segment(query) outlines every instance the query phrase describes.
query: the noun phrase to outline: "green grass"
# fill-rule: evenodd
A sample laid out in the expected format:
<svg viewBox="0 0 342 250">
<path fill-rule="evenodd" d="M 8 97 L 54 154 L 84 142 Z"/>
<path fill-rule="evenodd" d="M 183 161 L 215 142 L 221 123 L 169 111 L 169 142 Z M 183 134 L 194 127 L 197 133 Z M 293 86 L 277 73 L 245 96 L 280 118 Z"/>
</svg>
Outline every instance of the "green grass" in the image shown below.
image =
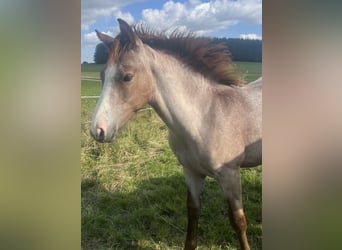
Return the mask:
<svg viewBox="0 0 342 250">
<path fill-rule="evenodd" d="M 167 128 L 153 110 L 148 109 L 140 112 L 131 120 L 119 134 L 115 142 L 110 144 L 98 144 L 89 135 L 89 127 L 92 113 L 96 103 L 97 99 L 81 99 L 82 110 L 81 139 L 81 189 L 82 249 L 182 249 L 185 237 L 186 225 L 186 188 L 181 167 L 169 147 L 167 140 Z M 236 249 L 238 245 L 237 237 L 229 223 L 226 205 L 221 188 L 215 180 L 207 178 L 202 199 L 202 209 L 199 226 L 199 249 Z M 242 171 L 242 178 L 244 206 L 248 224 L 248 237 L 252 249 L 261 249 L 262 241 L 261 208 L 261 167 Z M 261 73 L 261 65 L 237 62 L 237 66 L 241 72 L 246 72 L 246 79 L 255 80 Z M 81 95 L 99 95 L 101 86 L 100 82 L 82 80 Z M 89 65 L 82 65 L 82 76 L 98 77 L 103 65 Z"/>
<path fill-rule="evenodd" d="M 81 91 L 81 96 L 99 96 L 101 92 L 101 83 L 100 81 L 96 81 L 82 80 Z"/>
<path fill-rule="evenodd" d="M 258 79 L 261 75 L 262 69 L 262 65 L 261 63 L 249 62 L 233 62 L 236 64 L 237 68 L 237 70 L 245 81 L 248 82 L 254 81 L 254 80 Z"/>
<path fill-rule="evenodd" d="M 98 73 L 103 69 L 104 65 L 102 64 L 89 63 L 87 64 L 81 64 L 81 68 L 82 76 L 86 73 L 93 72 Z"/>
</svg>

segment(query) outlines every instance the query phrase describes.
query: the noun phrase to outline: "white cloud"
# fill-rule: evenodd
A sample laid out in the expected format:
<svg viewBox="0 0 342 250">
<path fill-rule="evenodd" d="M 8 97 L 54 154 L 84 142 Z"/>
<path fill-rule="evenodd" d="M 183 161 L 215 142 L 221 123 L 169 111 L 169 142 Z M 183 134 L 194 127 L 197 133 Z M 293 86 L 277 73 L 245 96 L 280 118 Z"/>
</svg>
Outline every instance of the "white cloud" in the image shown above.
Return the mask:
<svg viewBox="0 0 342 250">
<path fill-rule="evenodd" d="M 84 35 L 84 39 L 82 41 L 82 47 L 90 48 L 94 48 L 96 45 L 100 43 L 100 41 L 95 31 L 93 32 L 87 33 Z M 110 36 L 115 37 L 114 33 L 110 31 L 106 31 L 108 32 L 101 32 Z"/>
<path fill-rule="evenodd" d="M 90 32 L 92 33 L 88 33 L 84 35 L 84 38 L 82 42 L 83 42 L 84 47 L 94 47 L 100 42 L 96 34 L 96 32 Z"/>
<path fill-rule="evenodd" d="M 142 10 L 142 22 L 147 24 L 150 27 L 159 30 L 164 30 L 176 28 L 183 30 L 190 30 L 195 32 L 199 35 L 206 35 L 229 27 L 242 22 L 252 24 L 261 24 L 262 18 L 262 0 L 213 0 L 205 2 L 202 0 L 188 0 L 184 2 L 179 2 L 179 0 L 169 0 L 164 3 L 161 9 L 146 9 Z M 93 50 L 99 41 L 94 31 L 87 33 L 91 25 L 96 24 L 96 28 L 107 30 L 107 34 L 114 36 L 119 32 L 118 27 L 116 22 L 116 18 L 121 18 L 131 24 L 136 21 L 130 12 L 122 12 L 123 7 L 136 2 L 142 2 L 146 0 L 82 0 L 81 5 L 81 22 L 82 36 L 81 40 L 82 46 L 85 50 Z M 89 57 L 89 61 L 91 56 L 85 56 L 82 51 L 82 58 Z M 242 34 L 242 36 L 253 37 L 249 34 Z"/>
<path fill-rule="evenodd" d="M 228 0 L 215 0 L 203 3 L 197 0 L 190 0 L 187 2 L 182 3 L 169 0 L 163 5 L 162 9 L 146 9 L 142 11 L 143 21 L 152 27 L 160 30 L 176 27 L 184 26 L 188 29 L 196 32 L 199 34 L 203 34 L 223 29 L 241 22 L 253 24 L 261 24 L 262 18 L 262 4 L 260 0 L 240 0 L 236 1 Z"/>
<path fill-rule="evenodd" d="M 96 46 L 100 42 L 96 35 L 94 31 L 86 33 L 89 29 L 91 25 L 101 22 L 103 28 L 103 21 L 107 21 L 110 25 L 111 31 L 103 32 L 112 36 L 118 33 L 118 30 L 114 30 L 116 26 L 110 22 L 115 22 L 115 18 L 122 18 L 126 20 L 131 23 L 135 22 L 133 16 L 129 13 L 122 12 L 121 9 L 124 6 L 134 2 L 139 2 L 143 0 L 81 0 L 81 31 L 82 29 L 81 45 L 82 49 L 81 60 L 91 62 L 93 61 L 93 56 L 94 50 Z"/>
<path fill-rule="evenodd" d="M 81 56 L 81 61 L 93 62 L 93 56 L 96 46 L 96 45 L 100 43 L 100 41 L 95 31 L 88 33 L 84 34 L 84 35 L 81 40 L 82 53 Z M 109 31 L 105 32 L 101 32 L 110 36 L 115 37 L 115 35 L 112 31 Z"/>
<path fill-rule="evenodd" d="M 240 22 L 244 22 L 256 24 L 261 24 L 261 16 L 262 0 L 214 0 L 207 2 L 203 2 L 200 0 L 189 0 L 184 3 L 171 0 L 167 0 L 161 9 L 146 9 L 142 11 L 142 21 L 155 28 L 165 29 L 182 26 L 186 27 L 190 30 L 196 31 L 199 33 L 205 33 L 212 31 L 223 29 Z M 90 25 L 95 24 L 100 19 L 108 19 L 121 18 L 130 23 L 134 23 L 134 17 L 129 13 L 122 13 L 121 8 L 136 2 L 142 2 L 146 0 L 82 0 L 81 7 L 81 28 L 85 31 L 89 29 Z"/>
<path fill-rule="evenodd" d="M 129 24 L 133 24 L 135 21 L 133 16 L 128 12 L 124 13 L 120 11 L 119 11 L 115 13 L 116 18 L 120 18 L 124 20 Z"/>
<path fill-rule="evenodd" d="M 240 37 L 241 39 L 250 40 L 260 40 L 263 38 L 255 34 L 241 34 Z"/>
<path fill-rule="evenodd" d="M 97 22 L 102 21 L 101 24 L 102 28 L 104 23 L 109 23 L 109 27 L 105 33 L 114 37 L 119 31 L 117 26 L 115 25 L 116 21 L 116 18 L 121 18 L 125 20 L 129 23 L 134 23 L 134 17 L 128 12 L 122 12 L 121 9 L 124 6 L 134 2 L 140 2 L 143 0 L 82 0 L 81 5 L 81 28 L 82 32 L 81 43 L 82 50 L 84 50 L 84 54 L 82 53 L 83 60 L 92 61 L 92 55 L 88 56 L 90 52 L 92 54 L 96 46 L 100 42 L 92 28 L 92 32 L 86 33 L 89 29 L 90 25 L 96 24 Z"/>
<path fill-rule="evenodd" d="M 90 25 L 94 24 L 101 18 L 112 18 L 110 17 L 120 18 L 118 17 L 125 18 L 129 22 L 133 22 L 134 20 L 133 16 L 129 13 L 122 13 L 120 9 L 124 6 L 136 2 L 140 2 L 144 0 L 82 0 L 81 5 L 81 30 L 88 30 Z"/>
<path fill-rule="evenodd" d="M 155 29 L 164 30 L 177 27 L 182 27 L 200 34 L 206 34 L 223 29 L 241 22 L 253 24 L 261 24 L 262 16 L 262 4 L 261 0 L 214 0 L 207 2 L 203 2 L 200 0 L 189 0 L 185 2 L 180 2 L 169 0 L 163 4 L 162 9 L 146 9 L 142 10 L 142 22 Z M 129 23 L 134 23 L 134 17 L 128 12 L 121 12 L 122 7 L 137 2 L 142 2 L 146 0 L 82 0 L 81 27 L 83 31 L 87 31 L 91 25 L 101 20 L 111 22 L 117 18 L 121 18 L 125 20 Z M 117 25 L 111 23 L 111 28 Z"/>
</svg>

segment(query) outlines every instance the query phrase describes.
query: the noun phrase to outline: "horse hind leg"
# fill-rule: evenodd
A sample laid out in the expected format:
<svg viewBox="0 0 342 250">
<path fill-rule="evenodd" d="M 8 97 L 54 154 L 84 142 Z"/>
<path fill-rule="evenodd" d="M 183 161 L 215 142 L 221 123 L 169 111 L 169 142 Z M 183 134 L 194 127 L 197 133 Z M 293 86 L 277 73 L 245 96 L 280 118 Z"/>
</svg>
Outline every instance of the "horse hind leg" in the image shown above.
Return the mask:
<svg viewBox="0 0 342 250">
<path fill-rule="evenodd" d="M 233 211 L 230 207 L 229 211 L 229 215 L 230 221 L 236 232 L 238 236 L 239 242 L 242 250 L 249 250 L 250 248 L 248 242 L 246 233 L 247 227 L 247 225 L 243 209 L 240 209 Z"/>
<path fill-rule="evenodd" d="M 201 206 L 200 197 L 203 190 L 204 180 L 205 177 L 194 173 L 188 169 L 184 169 L 185 177 L 188 190 L 187 195 L 187 200 L 188 222 L 187 231 L 185 243 L 184 250 L 194 250 L 197 246 L 197 242 L 198 222 L 200 215 L 200 210 Z"/>
<path fill-rule="evenodd" d="M 236 168 L 232 169 L 228 168 L 220 182 L 223 188 L 224 193 L 228 203 L 228 211 L 230 222 L 234 229 L 238 237 L 241 249 L 244 250 L 251 250 L 248 243 L 246 231 L 247 231 L 247 224 L 243 209 L 242 200 L 242 196 L 240 174 L 240 169 Z"/>
</svg>

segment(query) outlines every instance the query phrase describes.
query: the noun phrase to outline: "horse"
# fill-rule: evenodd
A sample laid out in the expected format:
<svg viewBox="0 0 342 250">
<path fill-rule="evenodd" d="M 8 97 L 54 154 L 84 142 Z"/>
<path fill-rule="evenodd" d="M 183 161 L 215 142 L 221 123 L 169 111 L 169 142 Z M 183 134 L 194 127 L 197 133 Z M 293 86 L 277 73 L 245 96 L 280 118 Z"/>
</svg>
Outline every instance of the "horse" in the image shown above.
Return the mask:
<svg viewBox="0 0 342 250">
<path fill-rule="evenodd" d="M 108 60 L 101 74 L 102 90 L 93 115 L 90 131 L 93 138 L 99 142 L 111 142 L 120 130 L 134 115 L 148 103 L 153 108 L 167 126 L 169 134 L 168 138 L 170 146 L 183 168 L 187 190 L 187 212 L 188 222 L 184 250 L 194 250 L 197 246 L 198 223 L 201 204 L 200 198 L 206 176 L 212 177 L 218 181 L 222 187 L 228 206 L 229 219 L 238 237 L 241 249 L 250 249 L 246 234 L 247 224 L 243 208 L 240 174 L 240 168 L 254 167 L 262 164 L 262 78 L 248 84 L 244 83 L 235 71 L 230 54 L 226 47 L 220 44 L 214 44 L 210 38 L 198 37 L 193 33 L 176 30 L 170 33 L 152 31 L 142 25 L 128 25 L 123 19 L 118 19 L 120 31 L 115 38 L 95 30 L 99 39 L 105 44 L 109 52 Z"/>
</svg>

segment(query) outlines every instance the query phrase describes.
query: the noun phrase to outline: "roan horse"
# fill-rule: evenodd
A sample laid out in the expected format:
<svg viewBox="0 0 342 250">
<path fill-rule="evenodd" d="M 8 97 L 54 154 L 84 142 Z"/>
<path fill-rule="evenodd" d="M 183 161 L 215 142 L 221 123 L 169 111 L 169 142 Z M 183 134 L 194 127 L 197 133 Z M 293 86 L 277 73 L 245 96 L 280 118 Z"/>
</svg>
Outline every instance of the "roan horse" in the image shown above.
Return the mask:
<svg viewBox="0 0 342 250">
<path fill-rule="evenodd" d="M 191 34 L 175 31 L 169 35 L 149 31 L 141 26 L 130 26 L 119 18 L 120 33 L 115 39 L 96 30 L 98 37 L 109 49 L 109 59 L 101 75 L 103 87 L 93 118 L 90 130 L 92 136 L 99 142 L 111 142 L 120 128 L 140 109 L 147 104 L 151 105 L 168 127 L 169 131 L 169 145 L 183 166 L 188 192 L 187 204 L 188 214 L 188 226 L 184 250 L 191 250 L 197 248 L 197 230 L 200 211 L 200 196 L 202 192 L 205 176 L 214 177 L 221 185 L 228 203 L 230 221 L 236 232 L 242 249 L 249 249 L 246 233 L 247 225 L 243 209 L 240 175 L 240 167 L 253 167 L 261 164 L 262 156 L 262 108 L 262 85 L 261 78 L 245 86 L 234 72 L 229 53 L 223 45 L 213 44 L 209 38 L 198 38 Z"/>
</svg>

